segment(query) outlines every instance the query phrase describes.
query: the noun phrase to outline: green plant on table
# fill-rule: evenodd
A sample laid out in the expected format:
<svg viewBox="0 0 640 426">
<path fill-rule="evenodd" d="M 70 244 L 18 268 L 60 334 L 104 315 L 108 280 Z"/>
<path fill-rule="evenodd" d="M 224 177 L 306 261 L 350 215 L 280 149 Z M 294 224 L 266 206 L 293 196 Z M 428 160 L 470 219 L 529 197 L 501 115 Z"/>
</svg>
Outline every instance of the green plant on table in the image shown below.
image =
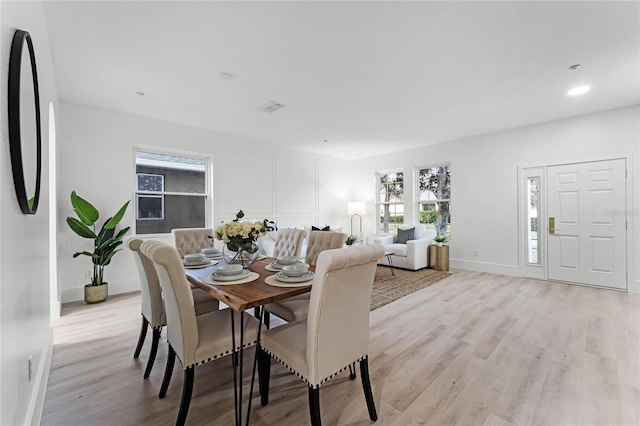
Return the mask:
<svg viewBox="0 0 640 426">
<path fill-rule="evenodd" d="M 108 265 L 115 253 L 119 251 L 118 247 L 123 243 L 122 239 L 131 227 L 127 227 L 121 230 L 116 234 L 115 229 L 123 217 L 129 203 L 129 200 L 120 208 L 116 214 L 105 221 L 97 234 L 95 223 L 100 217 L 97 209 L 89 202 L 77 195 L 75 191 L 71 192 L 71 203 L 74 210 L 78 217 L 67 217 L 66 222 L 73 231 L 80 236 L 94 241 L 94 247 L 93 252 L 85 251 L 77 252 L 72 256 L 75 258 L 81 255 L 85 255 L 91 258 L 93 265 L 93 271 L 91 279 L 91 284 L 95 286 L 104 284 L 103 277 L 104 267 Z"/>
<path fill-rule="evenodd" d="M 358 237 L 357 236 L 352 234 L 347 237 L 345 244 L 350 246 L 357 242 Z"/>
<path fill-rule="evenodd" d="M 446 242 L 448 238 L 447 236 L 443 235 L 439 235 L 433 238 L 433 239 L 435 242 L 440 244 Z"/>
</svg>

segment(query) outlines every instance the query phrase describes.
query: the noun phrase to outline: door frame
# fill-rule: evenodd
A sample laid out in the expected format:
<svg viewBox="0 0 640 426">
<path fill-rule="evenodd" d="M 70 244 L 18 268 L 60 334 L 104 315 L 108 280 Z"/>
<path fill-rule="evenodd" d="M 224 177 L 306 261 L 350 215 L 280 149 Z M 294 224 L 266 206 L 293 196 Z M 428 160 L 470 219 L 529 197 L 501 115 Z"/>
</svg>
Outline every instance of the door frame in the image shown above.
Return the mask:
<svg viewBox="0 0 640 426">
<path fill-rule="evenodd" d="M 548 280 L 548 262 L 547 255 L 548 239 L 547 224 L 548 220 L 547 201 L 548 192 L 546 178 L 548 167 L 624 159 L 626 168 L 625 191 L 626 212 L 620 212 L 626 216 L 626 289 L 621 291 L 639 293 L 640 289 L 630 288 L 634 282 L 634 273 L 636 266 L 634 259 L 634 249 L 635 221 L 633 217 L 633 195 L 635 191 L 633 173 L 633 155 L 621 155 L 608 157 L 589 158 L 572 161 L 566 161 L 532 165 L 518 166 L 517 174 L 518 230 L 518 264 L 521 277 L 544 280 Z M 532 265 L 526 262 L 527 257 L 526 242 L 527 211 L 525 207 L 526 201 L 526 178 L 537 176 L 541 177 L 539 195 L 538 228 L 538 256 L 540 260 L 540 265 Z M 571 283 L 574 284 L 597 287 L 589 284 L 579 283 Z"/>
</svg>

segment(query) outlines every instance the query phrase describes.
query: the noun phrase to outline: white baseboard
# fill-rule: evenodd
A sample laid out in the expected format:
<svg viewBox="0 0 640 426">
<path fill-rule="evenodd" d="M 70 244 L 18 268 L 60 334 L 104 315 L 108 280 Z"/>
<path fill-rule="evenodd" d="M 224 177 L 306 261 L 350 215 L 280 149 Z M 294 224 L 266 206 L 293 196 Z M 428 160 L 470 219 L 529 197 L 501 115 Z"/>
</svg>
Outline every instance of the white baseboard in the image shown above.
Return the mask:
<svg viewBox="0 0 640 426">
<path fill-rule="evenodd" d="M 51 301 L 50 304 L 50 320 L 54 320 L 60 318 L 61 312 L 61 303 L 58 299 L 58 301 Z"/>
<path fill-rule="evenodd" d="M 633 280 L 635 281 L 630 281 L 628 285 L 628 291 L 629 293 L 640 294 L 640 280 Z"/>
<path fill-rule="evenodd" d="M 461 269 L 482 272 L 490 273 L 509 276 L 521 276 L 521 275 L 518 265 L 509 265 L 474 261 L 455 259 L 450 259 L 450 267 L 454 269 Z"/>
<path fill-rule="evenodd" d="M 35 377 L 33 391 L 28 405 L 27 416 L 25 423 L 27 425 L 37 426 L 40 425 L 45 398 L 49 375 L 53 352 L 53 330 L 51 327 L 47 336 L 47 343 L 43 352 L 43 360 L 38 367 Z"/>
<path fill-rule="evenodd" d="M 109 281 L 109 295 L 112 295 L 140 290 L 139 280 L 137 278 L 118 281 Z M 84 300 L 84 287 L 77 288 L 72 288 L 63 290 L 61 298 L 61 303 L 65 303 Z"/>
</svg>

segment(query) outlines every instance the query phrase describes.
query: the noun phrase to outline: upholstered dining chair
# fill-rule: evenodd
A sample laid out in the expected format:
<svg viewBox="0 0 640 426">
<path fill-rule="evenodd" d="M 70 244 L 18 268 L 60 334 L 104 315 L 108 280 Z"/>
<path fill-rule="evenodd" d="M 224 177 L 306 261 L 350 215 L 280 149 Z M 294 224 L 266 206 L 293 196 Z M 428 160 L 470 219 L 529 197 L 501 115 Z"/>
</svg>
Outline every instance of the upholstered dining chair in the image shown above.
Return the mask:
<svg viewBox="0 0 640 426">
<path fill-rule="evenodd" d="M 288 322 L 300 320 L 304 320 L 307 315 L 310 294 L 307 293 L 302 295 L 293 297 L 282 301 L 265 305 L 264 321 L 268 328 L 270 324 L 270 315 L 273 314 Z M 342 248 L 347 238 L 347 234 L 334 232 L 312 231 L 310 234 L 306 253 L 305 262 L 311 265 L 315 265 L 317 258 L 322 251 L 327 250 Z"/>
<path fill-rule="evenodd" d="M 233 338 L 236 344 L 235 350 L 239 350 L 240 335 L 241 331 L 246 336 L 256 336 L 261 325 L 258 319 L 245 313 L 233 312 L 235 324 L 241 324 L 241 315 L 243 316 L 244 328 L 235 327 L 235 338 L 231 332 L 231 315 L 228 309 L 220 310 L 197 316 L 195 314 L 193 297 L 178 251 L 173 247 L 158 241 L 145 241 L 140 247 L 141 252 L 153 261 L 155 266 L 164 297 L 167 323 L 167 338 L 169 350 L 165 372 L 159 395 L 160 399 L 165 397 L 171 378 L 176 356 L 180 360 L 184 373 L 184 382 L 181 403 L 176 424 L 183 425 L 188 413 L 194 382 L 194 370 L 196 366 L 232 354 L 234 349 Z M 256 341 L 245 340 L 245 347 L 255 345 Z"/>
<path fill-rule="evenodd" d="M 134 238 L 127 241 L 127 246 L 132 252 L 139 276 L 141 292 L 141 303 L 142 323 L 138 342 L 134 354 L 134 358 L 138 358 L 145 340 L 149 326 L 153 331 L 152 344 L 144 374 L 145 379 L 149 377 L 155 360 L 162 327 L 166 326 L 166 318 L 161 289 L 155 267 L 152 261 L 139 250 L 144 240 Z M 218 310 L 219 306 L 218 300 L 198 288 L 192 288 L 192 292 L 195 308 L 195 314 L 199 315 Z"/>
<path fill-rule="evenodd" d="M 302 229 L 296 229 L 284 228 L 279 230 L 278 229 L 273 257 L 284 256 L 293 256 L 300 257 L 304 239 L 306 236 L 306 231 Z"/>
<path fill-rule="evenodd" d="M 377 417 L 368 370 L 369 338 L 369 318 L 372 291 L 377 261 L 384 255 L 384 248 L 378 244 L 322 251 L 318 256 L 306 321 L 295 321 L 270 330 L 263 330 L 258 348 L 261 402 L 263 406 L 268 404 L 270 357 L 282 363 L 308 385 L 311 423 L 315 426 L 321 424 L 319 401 L 319 387 L 355 362 L 360 362 L 361 379 L 370 419 L 376 421 Z"/>
<path fill-rule="evenodd" d="M 212 228 L 177 228 L 172 230 L 175 246 L 179 254 L 183 259 L 186 254 L 200 253 L 203 248 L 210 248 L 214 246 L 214 233 Z"/>
</svg>

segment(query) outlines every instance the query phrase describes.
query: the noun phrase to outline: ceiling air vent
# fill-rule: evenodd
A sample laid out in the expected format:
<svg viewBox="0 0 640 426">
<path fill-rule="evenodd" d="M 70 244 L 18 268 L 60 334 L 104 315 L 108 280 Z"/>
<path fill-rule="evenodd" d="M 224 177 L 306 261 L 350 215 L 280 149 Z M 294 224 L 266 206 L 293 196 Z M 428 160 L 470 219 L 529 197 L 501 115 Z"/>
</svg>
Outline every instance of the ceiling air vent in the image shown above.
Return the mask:
<svg viewBox="0 0 640 426">
<path fill-rule="evenodd" d="M 258 110 L 264 112 L 268 113 L 272 113 L 286 105 L 279 103 L 275 101 L 270 101 L 265 104 L 259 107 Z"/>
</svg>

